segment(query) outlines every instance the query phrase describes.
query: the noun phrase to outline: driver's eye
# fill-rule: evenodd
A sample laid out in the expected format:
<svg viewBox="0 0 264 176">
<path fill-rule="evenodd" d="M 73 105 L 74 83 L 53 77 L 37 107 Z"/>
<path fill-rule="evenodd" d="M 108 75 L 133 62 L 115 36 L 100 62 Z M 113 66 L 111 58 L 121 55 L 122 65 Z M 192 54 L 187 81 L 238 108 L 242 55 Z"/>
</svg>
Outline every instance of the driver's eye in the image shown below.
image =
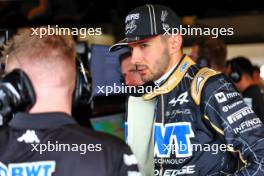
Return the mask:
<svg viewBox="0 0 264 176">
<path fill-rule="evenodd" d="M 140 43 L 140 48 L 144 48 L 148 46 L 147 44 L 143 43 L 141 45 Z"/>
</svg>

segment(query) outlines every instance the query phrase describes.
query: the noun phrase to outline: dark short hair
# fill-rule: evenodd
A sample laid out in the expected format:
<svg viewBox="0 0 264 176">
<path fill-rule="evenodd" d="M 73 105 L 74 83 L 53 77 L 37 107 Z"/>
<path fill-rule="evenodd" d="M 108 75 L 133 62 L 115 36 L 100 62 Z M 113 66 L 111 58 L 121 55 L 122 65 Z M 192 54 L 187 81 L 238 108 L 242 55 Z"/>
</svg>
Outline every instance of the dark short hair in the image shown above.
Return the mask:
<svg viewBox="0 0 264 176">
<path fill-rule="evenodd" d="M 122 62 L 127 58 L 131 56 L 131 52 L 129 51 L 123 53 L 119 56 L 119 60 L 120 66 Z"/>
<path fill-rule="evenodd" d="M 253 66 L 250 60 L 248 60 L 250 59 L 243 56 L 240 56 L 233 58 L 227 62 L 227 66 L 234 66 L 230 68 L 232 71 L 236 71 L 231 68 L 235 69 L 234 68 L 238 69 L 241 74 L 247 74 L 252 77 L 254 68 L 253 67 Z"/>
<path fill-rule="evenodd" d="M 253 68 L 253 72 L 255 72 L 255 71 L 259 73 L 260 73 L 260 67 L 258 65 L 254 65 Z"/>
<path fill-rule="evenodd" d="M 207 39 L 202 39 L 195 42 L 194 45 L 196 45 L 199 47 L 198 52 L 198 56 L 203 58 L 207 60 L 210 64 L 211 65 L 213 64 L 220 67 L 225 67 L 227 54 L 227 48 L 225 43 L 222 39 L 216 38 L 205 38 Z"/>
</svg>

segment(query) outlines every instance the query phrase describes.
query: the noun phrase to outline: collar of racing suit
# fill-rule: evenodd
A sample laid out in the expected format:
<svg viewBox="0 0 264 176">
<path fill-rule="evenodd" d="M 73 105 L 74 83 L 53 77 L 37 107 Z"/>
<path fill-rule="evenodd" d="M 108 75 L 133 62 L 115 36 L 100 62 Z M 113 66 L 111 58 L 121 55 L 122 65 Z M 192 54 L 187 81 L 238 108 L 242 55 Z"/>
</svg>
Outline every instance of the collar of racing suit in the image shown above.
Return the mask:
<svg viewBox="0 0 264 176">
<path fill-rule="evenodd" d="M 174 72 L 176 67 L 177 67 L 178 63 L 176 63 L 171 69 L 160 78 L 159 79 L 154 81 L 154 82 L 156 86 L 160 86 L 166 81 L 169 76 L 170 78 L 170 75 Z"/>
<path fill-rule="evenodd" d="M 177 66 L 173 72 L 165 82 L 159 87 L 155 89 L 151 92 L 143 95 L 143 99 L 145 100 L 149 100 L 159 95 L 168 93 L 176 87 L 182 79 L 185 74 L 190 66 L 194 65 L 195 63 L 191 58 L 186 55 L 183 56 L 183 57 L 177 65 Z"/>
<path fill-rule="evenodd" d="M 61 112 L 57 112 L 39 113 L 31 113 L 33 114 L 26 113 L 22 113 L 20 112 L 16 114 L 15 115 L 11 121 L 9 122 L 9 126 L 13 128 L 20 129 L 41 129 L 56 128 L 65 125 L 71 124 L 75 124 L 77 123 L 72 117 L 65 113 Z"/>
</svg>

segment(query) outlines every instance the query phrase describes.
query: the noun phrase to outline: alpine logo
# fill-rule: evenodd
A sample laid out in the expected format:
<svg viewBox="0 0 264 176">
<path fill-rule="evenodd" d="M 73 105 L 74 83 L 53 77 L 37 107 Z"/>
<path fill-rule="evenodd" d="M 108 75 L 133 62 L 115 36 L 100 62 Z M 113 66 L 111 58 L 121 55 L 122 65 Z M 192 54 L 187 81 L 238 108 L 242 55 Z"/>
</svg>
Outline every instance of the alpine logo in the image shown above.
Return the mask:
<svg viewBox="0 0 264 176">
<path fill-rule="evenodd" d="M 188 95 L 187 91 L 179 95 L 177 99 L 175 98 L 174 98 L 168 103 L 171 104 L 173 105 L 171 106 L 175 106 L 178 102 L 181 106 L 183 103 L 187 103 L 190 101 L 187 99 Z"/>
</svg>

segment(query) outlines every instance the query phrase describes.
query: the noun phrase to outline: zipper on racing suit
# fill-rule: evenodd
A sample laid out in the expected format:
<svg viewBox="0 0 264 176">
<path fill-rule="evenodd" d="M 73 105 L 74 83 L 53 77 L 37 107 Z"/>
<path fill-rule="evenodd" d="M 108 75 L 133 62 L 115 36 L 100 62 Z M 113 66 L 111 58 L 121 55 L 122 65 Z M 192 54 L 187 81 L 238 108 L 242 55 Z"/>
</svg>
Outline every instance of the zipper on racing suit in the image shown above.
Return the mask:
<svg viewBox="0 0 264 176">
<path fill-rule="evenodd" d="M 162 93 L 161 95 L 161 109 L 162 121 L 162 125 L 165 125 L 164 108 L 164 97 Z M 163 158 L 161 158 L 160 169 L 160 174 L 158 175 L 162 176 L 163 170 Z"/>
</svg>

